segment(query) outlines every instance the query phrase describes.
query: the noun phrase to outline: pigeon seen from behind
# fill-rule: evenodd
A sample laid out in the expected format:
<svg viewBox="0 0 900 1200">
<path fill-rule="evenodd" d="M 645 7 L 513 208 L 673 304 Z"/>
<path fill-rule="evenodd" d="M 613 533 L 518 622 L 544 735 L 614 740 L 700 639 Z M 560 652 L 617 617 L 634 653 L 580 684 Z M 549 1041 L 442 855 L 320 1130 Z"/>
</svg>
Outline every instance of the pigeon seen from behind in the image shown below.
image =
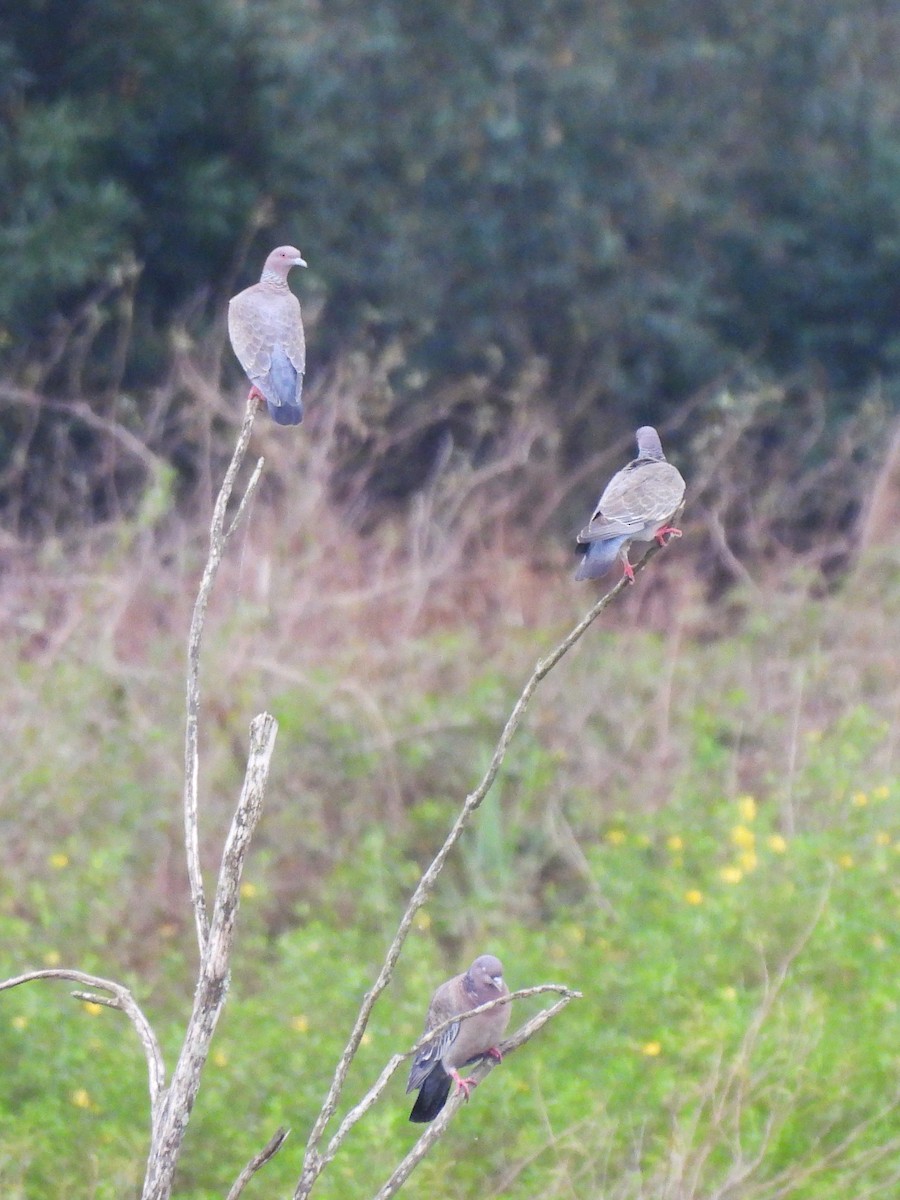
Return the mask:
<svg viewBox="0 0 900 1200">
<path fill-rule="evenodd" d="M 266 404 L 271 417 L 280 425 L 295 425 L 301 423 L 303 410 L 301 399 L 305 361 L 305 341 L 299 301 L 287 285 L 288 272 L 295 266 L 307 266 L 299 250 L 291 246 L 280 246 L 268 254 L 259 282 L 245 289 L 230 300 L 228 314 L 228 328 L 231 345 L 252 386 L 248 399 L 255 397 Z"/>
<path fill-rule="evenodd" d="M 509 1022 L 511 1006 L 507 1003 L 464 1021 L 452 1023 L 419 1051 L 412 1065 L 407 1086 L 407 1093 L 419 1088 L 419 1094 L 410 1113 L 410 1122 L 424 1123 L 433 1120 L 443 1108 L 450 1093 L 451 1083 L 467 1097 L 478 1081 L 460 1076 L 459 1068 L 487 1055 L 500 1060 L 498 1045 Z M 509 994 L 500 960 L 487 953 L 476 958 L 467 971 L 443 983 L 435 992 L 431 1000 L 425 1023 L 425 1033 L 451 1018 Z"/>
<path fill-rule="evenodd" d="M 675 524 L 684 507 L 685 482 L 677 468 L 666 460 L 657 430 L 645 425 L 636 431 L 638 457 L 613 476 L 603 492 L 588 525 L 578 534 L 576 551 L 584 556 L 574 577 L 578 580 L 601 578 L 611 569 L 617 559 L 622 562 L 625 576 L 633 584 L 635 574 L 627 556 L 632 541 L 645 542 L 655 540 L 661 545 L 667 544 L 668 539 L 683 536 Z"/>
</svg>

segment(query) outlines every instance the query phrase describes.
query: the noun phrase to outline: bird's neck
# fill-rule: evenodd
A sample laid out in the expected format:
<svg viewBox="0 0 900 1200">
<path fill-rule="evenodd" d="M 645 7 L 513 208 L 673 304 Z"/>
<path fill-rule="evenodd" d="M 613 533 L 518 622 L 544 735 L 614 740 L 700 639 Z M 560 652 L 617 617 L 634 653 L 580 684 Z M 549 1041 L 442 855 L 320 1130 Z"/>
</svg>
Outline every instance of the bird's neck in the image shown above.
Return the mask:
<svg viewBox="0 0 900 1200">
<path fill-rule="evenodd" d="M 285 291 L 288 287 L 286 278 L 278 273 L 268 269 L 264 269 L 260 278 L 260 282 L 270 288 L 281 291 Z"/>
</svg>

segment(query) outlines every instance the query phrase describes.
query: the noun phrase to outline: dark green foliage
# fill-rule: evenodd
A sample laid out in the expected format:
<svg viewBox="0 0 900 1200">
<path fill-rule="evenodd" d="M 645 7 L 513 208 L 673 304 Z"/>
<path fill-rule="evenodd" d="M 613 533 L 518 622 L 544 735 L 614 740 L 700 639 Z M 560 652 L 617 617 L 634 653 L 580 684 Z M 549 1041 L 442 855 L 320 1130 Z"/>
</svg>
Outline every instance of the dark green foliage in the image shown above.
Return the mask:
<svg viewBox="0 0 900 1200">
<path fill-rule="evenodd" d="M 339 2 L 179 0 L 18 5 L 0 24 L 4 126 L 0 183 L 0 347 L 17 373 L 45 353 L 46 334 L 125 262 L 142 265 L 125 383 L 139 391 L 158 381 L 167 358 L 164 330 L 212 294 L 220 306 L 230 269 L 263 224 L 239 282 L 251 279 L 264 249 L 281 239 L 300 243 L 314 268 L 303 284 L 325 292 L 311 373 L 352 344 L 396 347 L 388 394 L 368 397 L 362 413 L 374 435 L 407 428 L 455 377 L 482 381 L 443 401 L 393 459 L 380 488 L 402 493 L 420 482 L 444 427 L 476 447 L 508 416 L 512 385 L 534 354 L 548 365 L 547 404 L 555 408 L 567 457 L 577 458 L 616 429 L 654 418 L 750 358 L 759 376 L 826 382 L 833 412 L 847 411 L 875 377 L 896 392 L 900 249 L 900 142 L 895 85 L 900 14 L 873 0 L 847 8 L 844 0 L 728 5 L 709 0 L 592 4 L 572 0 Z M 116 385 L 110 336 L 95 342 L 86 387 Z M 68 386 L 58 369 L 48 383 Z"/>
</svg>

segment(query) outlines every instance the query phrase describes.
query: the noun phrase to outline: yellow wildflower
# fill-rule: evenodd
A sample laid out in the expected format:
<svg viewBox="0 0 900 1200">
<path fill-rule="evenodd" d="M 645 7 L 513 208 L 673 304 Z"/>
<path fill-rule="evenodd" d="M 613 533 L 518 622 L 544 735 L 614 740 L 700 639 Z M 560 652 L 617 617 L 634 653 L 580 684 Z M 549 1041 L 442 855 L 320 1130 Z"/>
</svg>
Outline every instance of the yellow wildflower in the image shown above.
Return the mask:
<svg viewBox="0 0 900 1200">
<path fill-rule="evenodd" d="M 869 941 L 871 946 L 879 953 L 884 951 L 887 947 L 887 943 L 884 937 L 877 932 L 870 935 Z"/>
<path fill-rule="evenodd" d="M 426 912 L 420 910 L 416 915 L 414 919 L 414 924 L 419 931 L 426 932 L 430 929 L 432 922 L 430 915 Z"/>
<path fill-rule="evenodd" d="M 741 868 L 745 873 L 749 873 L 756 869 L 758 863 L 757 854 L 753 849 L 744 851 L 739 855 L 738 860 Z"/>
<path fill-rule="evenodd" d="M 753 831 L 742 825 L 739 825 L 731 830 L 731 840 L 734 845 L 744 849 L 751 849 L 755 844 L 755 835 Z"/>
<path fill-rule="evenodd" d="M 865 807 L 868 803 L 868 797 L 866 793 L 861 791 L 857 791 L 851 797 L 851 804 L 855 807 Z"/>
<path fill-rule="evenodd" d="M 721 868 L 719 874 L 721 879 L 726 883 L 733 884 L 740 882 L 743 877 L 743 873 L 739 866 L 730 865 Z"/>
<path fill-rule="evenodd" d="M 674 853 L 680 852 L 683 848 L 683 841 L 681 837 L 677 835 L 673 835 L 668 838 L 666 844 L 668 849 Z"/>
<path fill-rule="evenodd" d="M 258 889 L 257 885 L 251 882 L 243 882 L 240 887 L 240 894 L 242 899 L 252 899 L 258 895 Z"/>
<path fill-rule="evenodd" d="M 720 994 L 723 999 L 732 1002 L 737 999 L 737 989 L 733 986 L 729 985 L 720 989 Z"/>
<path fill-rule="evenodd" d="M 46 966 L 53 967 L 59 964 L 61 956 L 57 950 L 48 950 L 43 956 L 43 961 Z"/>
<path fill-rule="evenodd" d="M 574 923 L 566 927 L 566 933 L 570 940 L 579 945 L 584 943 L 586 935 L 585 927 L 582 925 Z"/>
<path fill-rule="evenodd" d="M 662 1049 L 661 1042 L 653 1040 L 644 1044 L 641 1048 L 641 1053 L 648 1057 L 655 1057 L 660 1055 Z"/>
<path fill-rule="evenodd" d="M 616 846 L 623 844 L 626 840 L 626 833 L 620 829 L 610 829 L 606 835 L 606 841 L 610 844 Z"/>
<path fill-rule="evenodd" d="M 94 1002 L 86 1001 L 82 1003 L 83 1010 L 93 1016 L 97 1015 L 102 1012 L 104 1006 Z"/>
<path fill-rule="evenodd" d="M 62 852 L 58 852 L 49 856 L 48 861 L 51 867 L 57 870 L 63 869 L 69 865 L 69 856 Z"/>
<path fill-rule="evenodd" d="M 87 1091 L 80 1087 L 71 1093 L 71 1101 L 77 1107 L 84 1109 L 88 1109 L 92 1107 L 92 1101 Z"/>
<path fill-rule="evenodd" d="M 293 1030 L 299 1033 L 306 1033 L 310 1027 L 309 1019 L 304 1014 L 299 1014 L 292 1018 L 290 1023 Z"/>
<path fill-rule="evenodd" d="M 875 841 L 878 846 L 886 846 L 890 844 L 891 839 L 890 835 L 885 831 L 878 831 L 875 835 Z"/>
<path fill-rule="evenodd" d="M 24 1015 L 19 1014 L 11 1019 L 12 1027 L 18 1031 L 23 1031 L 28 1026 L 28 1018 Z"/>
<path fill-rule="evenodd" d="M 782 854 L 786 852 L 788 845 L 787 840 L 780 834 L 776 833 L 769 836 L 767 843 L 770 849 L 775 853 Z"/>
<path fill-rule="evenodd" d="M 222 1067 L 226 1066 L 228 1063 L 228 1056 L 226 1052 L 220 1049 L 218 1049 L 212 1052 L 212 1060 L 215 1066 Z"/>
<path fill-rule="evenodd" d="M 890 789 L 887 785 L 882 785 L 873 789 L 872 794 L 873 799 L 880 801 L 887 799 L 890 794 Z"/>
<path fill-rule="evenodd" d="M 744 822 L 749 823 L 753 821 L 757 814 L 757 805 L 753 796 L 749 795 L 745 795 L 738 799 L 738 808 L 741 818 Z"/>
<path fill-rule="evenodd" d="M 854 865 L 854 859 L 852 855 L 848 853 L 838 856 L 838 865 L 845 869 L 851 869 Z"/>
<path fill-rule="evenodd" d="M 367 1031 L 363 1033 L 359 1043 L 364 1046 L 371 1044 L 372 1038 L 371 1034 Z"/>
<path fill-rule="evenodd" d="M 684 894 L 684 901 L 690 905 L 696 906 L 702 904 L 704 899 L 703 893 L 698 889 L 688 889 Z"/>
</svg>

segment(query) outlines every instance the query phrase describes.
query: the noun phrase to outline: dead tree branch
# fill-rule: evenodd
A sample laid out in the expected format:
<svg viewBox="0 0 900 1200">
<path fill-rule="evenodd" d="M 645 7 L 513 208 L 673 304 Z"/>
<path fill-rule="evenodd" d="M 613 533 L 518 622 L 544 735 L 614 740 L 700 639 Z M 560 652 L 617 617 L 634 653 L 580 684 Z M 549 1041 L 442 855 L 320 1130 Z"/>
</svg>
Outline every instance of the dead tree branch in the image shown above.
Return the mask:
<svg viewBox="0 0 900 1200">
<path fill-rule="evenodd" d="M 270 714 L 261 714 L 252 721 L 250 733 L 250 753 L 241 795 L 225 846 L 216 891 L 212 918 L 201 964 L 192 1013 L 177 1064 L 165 1099 L 158 1132 L 151 1150 L 142 1196 L 143 1200 L 167 1200 L 171 1194 L 174 1173 L 213 1034 L 226 999 L 229 981 L 229 964 L 233 943 L 242 867 L 254 831 L 260 817 L 278 725 Z"/>
<path fill-rule="evenodd" d="M 264 461 L 259 460 L 234 520 L 226 533 L 225 522 L 227 507 L 232 494 L 236 478 L 245 458 L 257 409 L 257 401 L 249 400 L 234 452 L 215 504 L 211 523 L 209 553 L 193 611 L 189 635 L 186 699 L 184 819 L 185 823 L 185 847 L 198 942 L 201 958 L 204 954 L 209 933 L 209 926 L 200 859 L 198 824 L 199 786 L 199 765 L 200 657 L 202 634 L 209 600 L 226 544 L 244 513 L 258 482 Z"/>
<path fill-rule="evenodd" d="M 0 982 L 0 992 L 24 983 L 41 979 L 64 979 L 82 986 L 111 993 L 109 997 L 96 995 L 86 996 L 80 992 L 72 993 L 76 998 L 85 999 L 119 1009 L 131 1020 L 141 1041 L 147 1061 L 152 1127 L 156 1129 L 156 1120 L 165 1082 L 165 1069 L 159 1044 L 150 1023 L 128 989 L 122 984 L 83 972 L 64 968 L 48 968 L 31 972 Z"/>
<path fill-rule="evenodd" d="M 202 633 L 211 591 L 227 543 L 246 513 L 260 478 L 264 460 L 258 461 L 233 519 L 226 529 L 226 512 L 249 444 L 257 403 L 249 400 L 235 449 L 214 507 L 210 533 L 209 553 L 192 615 L 188 649 L 185 754 L 184 822 L 187 863 L 201 960 L 193 1007 L 175 1069 L 168 1087 L 162 1054 L 153 1029 L 127 988 L 113 981 L 74 970 L 54 968 L 31 972 L 0 983 L 0 991 L 37 979 L 66 979 L 92 991 L 76 991 L 76 997 L 122 1010 L 136 1027 L 147 1057 L 151 1108 L 151 1136 L 142 1200 L 169 1200 L 177 1163 L 211 1041 L 227 995 L 243 864 L 261 814 L 278 724 L 269 713 L 259 714 L 251 723 L 249 756 L 242 790 L 223 852 L 210 920 L 206 906 L 199 853 L 198 810 L 198 734 L 200 703 L 199 669 Z M 276 1153 L 287 1134 L 283 1130 L 246 1166 L 231 1191 L 237 1197 L 251 1175 Z"/>
<path fill-rule="evenodd" d="M 246 1185 L 255 1173 L 270 1161 L 281 1148 L 289 1134 L 289 1130 L 282 1126 L 273 1136 L 264 1148 L 250 1160 L 241 1172 L 227 1195 L 226 1200 L 238 1200 Z"/>
<path fill-rule="evenodd" d="M 444 1108 L 421 1136 L 372 1200 L 387 1200 L 396 1194 L 414 1169 L 446 1131 L 455 1113 L 465 1101 L 463 1095 L 457 1092 L 449 1098 Z M 561 1012 L 572 1000 L 580 997 L 580 993 L 566 990 L 565 994 L 554 1004 L 538 1013 L 525 1023 L 506 1041 L 501 1043 L 500 1050 L 505 1058 L 526 1043 L 550 1020 Z M 498 1065 L 493 1059 L 485 1058 L 475 1065 L 470 1072 L 472 1078 L 480 1082 Z"/>
<path fill-rule="evenodd" d="M 581 997 L 581 993 L 559 984 L 545 984 L 518 990 L 505 997 L 494 999 L 464 1013 L 450 1018 L 436 1025 L 419 1039 L 409 1050 L 392 1056 L 374 1084 L 365 1095 L 344 1117 L 321 1157 L 320 1170 L 333 1160 L 343 1142 L 353 1127 L 374 1105 L 383 1093 L 391 1079 L 403 1062 L 432 1041 L 451 1025 L 457 1022 L 461 1023 L 475 1016 L 517 999 L 521 999 L 549 992 L 559 993 L 569 1000 Z"/>
<path fill-rule="evenodd" d="M 486 772 L 475 790 L 468 795 L 446 839 L 414 890 L 373 987 L 366 994 L 347 1043 L 340 1057 L 329 1089 L 308 1139 L 302 1172 L 294 1193 L 294 1200 L 306 1200 L 327 1159 L 319 1149 L 328 1124 L 336 1111 L 349 1068 L 357 1052 L 376 1002 L 389 983 L 416 914 L 430 896 L 448 857 L 494 783 L 513 737 L 539 684 L 612 601 L 629 585 L 623 577 L 598 601 L 549 655 L 538 662 L 506 721 Z M 636 576 L 661 548 L 655 542 L 634 569 Z"/>
</svg>

